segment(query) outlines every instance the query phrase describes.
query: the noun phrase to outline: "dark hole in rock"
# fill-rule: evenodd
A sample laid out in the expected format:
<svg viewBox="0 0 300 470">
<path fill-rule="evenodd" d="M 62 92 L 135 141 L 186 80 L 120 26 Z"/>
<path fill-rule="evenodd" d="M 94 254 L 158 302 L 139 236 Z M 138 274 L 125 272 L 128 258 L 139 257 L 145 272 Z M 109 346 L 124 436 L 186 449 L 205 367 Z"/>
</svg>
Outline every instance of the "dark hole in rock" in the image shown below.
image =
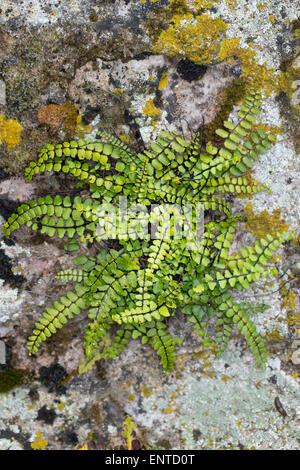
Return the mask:
<svg viewBox="0 0 300 470">
<path fill-rule="evenodd" d="M 198 80 L 203 77 L 206 72 L 208 67 L 206 65 L 202 65 L 196 64 L 191 61 L 187 59 L 181 59 L 178 64 L 177 67 L 177 72 L 181 78 L 189 82 L 191 82 L 195 80 Z"/>
</svg>

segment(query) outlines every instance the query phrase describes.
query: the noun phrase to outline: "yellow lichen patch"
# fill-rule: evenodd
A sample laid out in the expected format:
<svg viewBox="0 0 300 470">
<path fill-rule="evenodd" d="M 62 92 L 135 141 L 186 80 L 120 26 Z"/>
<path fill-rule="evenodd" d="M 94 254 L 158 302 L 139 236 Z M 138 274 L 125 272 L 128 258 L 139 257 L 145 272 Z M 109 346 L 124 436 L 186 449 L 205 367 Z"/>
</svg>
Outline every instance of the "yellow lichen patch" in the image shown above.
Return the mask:
<svg viewBox="0 0 300 470">
<path fill-rule="evenodd" d="M 273 344 L 282 341 L 284 338 L 280 333 L 278 330 L 274 329 L 273 330 L 262 335 L 262 336 L 269 344 Z"/>
<path fill-rule="evenodd" d="M 156 53 L 184 57 L 198 64 L 209 64 L 219 62 L 232 62 L 239 61 L 242 71 L 242 76 L 247 80 L 247 89 L 253 88 L 260 89 L 264 89 L 264 93 L 267 95 L 280 89 L 281 72 L 274 69 L 269 69 L 266 63 L 259 64 L 256 58 L 257 51 L 250 42 L 247 47 L 241 47 L 239 38 L 226 38 L 227 25 L 221 18 L 214 18 L 204 9 L 211 8 L 213 2 L 197 0 L 192 0 L 188 2 L 177 0 L 173 0 L 169 2 L 169 10 L 175 14 L 170 18 L 170 23 L 168 28 L 155 37 L 155 41 L 153 49 Z M 236 0 L 226 0 L 231 9 L 236 6 Z"/>
<path fill-rule="evenodd" d="M 171 396 L 171 400 L 169 401 L 168 405 L 163 411 L 164 414 L 168 414 L 173 413 L 179 411 L 179 410 L 178 406 L 177 406 L 175 401 L 177 397 L 177 395 L 174 391 Z"/>
<path fill-rule="evenodd" d="M 172 56 L 183 56 L 196 63 L 206 64 L 211 62 L 217 57 L 220 47 L 220 42 L 227 29 L 226 23 L 222 20 L 217 18 L 213 18 L 207 14 L 196 16 L 192 13 L 176 14 L 172 17 L 170 26 L 166 31 L 162 31 L 154 46 L 155 53 L 163 53 Z"/>
<path fill-rule="evenodd" d="M 0 115 L 0 145 L 4 143 L 7 145 L 7 149 L 11 149 L 15 147 L 20 141 L 20 135 L 23 128 L 15 119 L 5 119 L 5 115 Z"/>
<path fill-rule="evenodd" d="M 281 307 L 286 309 L 288 312 L 294 309 L 296 305 L 296 294 L 291 290 L 289 290 L 284 287 L 280 290 L 282 297 Z"/>
<path fill-rule="evenodd" d="M 163 411 L 164 414 L 168 414 L 173 413 L 177 411 L 179 411 L 178 407 L 175 407 L 173 402 L 171 401 L 168 405 Z"/>
<path fill-rule="evenodd" d="M 36 405 L 34 404 L 28 404 L 26 405 L 28 409 L 28 410 L 32 410 L 36 408 Z"/>
<path fill-rule="evenodd" d="M 258 64 L 255 58 L 256 54 L 256 51 L 250 43 L 248 48 L 240 46 L 240 38 L 226 38 L 221 43 L 219 55 L 220 60 L 229 62 L 234 62 L 235 60 L 239 60 L 241 64 L 242 74 L 247 80 L 248 84 L 248 88 L 264 89 L 264 92 L 267 96 L 275 90 L 279 89 L 280 85 L 280 79 L 281 75 L 275 75 L 275 69 L 269 69 L 265 61 L 263 64 Z"/>
<path fill-rule="evenodd" d="M 255 214 L 253 208 L 253 204 L 249 202 L 245 205 L 244 210 L 245 215 L 246 219 L 245 225 L 245 229 L 252 234 L 256 238 L 264 238 L 268 234 L 275 236 L 277 232 L 282 232 L 286 230 L 289 226 L 289 224 L 285 223 L 284 219 L 281 219 L 281 208 L 274 210 L 271 215 L 265 210 L 259 213 Z"/>
<path fill-rule="evenodd" d="M 124 100 L 124 90 L 121 88 L 115 88 L 112 93 L 116 96 Z"/>
<path fill-rule="evenodd" d="M 38 432 L 37 430 L 35 439 L 31 444 L 31 448 L 35 450 L 45 450 L 46 446 L 48 445 L 48 441 L 44 438 L 43 434 L 39 431 Z"/>
<path fill-rule="evenodd" d="M 219 0 L 193 0 L 189 1 L 189 3 L 193 8 L 196 14 L 197 13 L 198 13 L 205 9 L 209 9 L 212 8 L 214 3 L 218 3 L 221 1 Z M 226 0 L 227 3 L 227 1 L 231 2 L 236 0 Z M 173 3 L 175 2 L 171 2 L 169 3 Z"/>
<path fill-rule="evenodd" d="M 144 397 L 149 397 L 152 393 L 151 389 L 146 385 L 141 385 L 139 388 L 141 392 L 142 392 Z"/>
<path fill-rule="evenodd" d="M 227 382 L 230 378 L 230 377 L 226 375 L 222 375 L 221 379 L 224 383 L 228 383 Z"/>
<path fill-rule="evenodd" d="M 147 116 L 152 118 L 151 121 L 152 126 L 153 126 L 154 128 L 157 123 L 157 118 L 160 118 L 162 114 L 162 111 L 154 105 L 153 100 L 151 97 L 146 103 L 143 109 L 143 113 Z"/>
<path fill-rule="evenodd" d="M 265 2 L 263 3 L 257 3 L 256 6 L 259 11 L 263 10 L 267 5 L 269 3 Z"/>
<path fill-rule="evenodd" d="M 228 5 L 230 9 L 230 10 L 234 10 L 237 6 L 238 5 L 237 0 L 225 0 Z"/>
<path fill-rule="evenodd" d="M 119 136 L 122 141 L 123 142 L 128 145 L 130 144 L 130 134 L 122 134 Z"/>
<path fill-rule="evenodd" d="M 126 440 L 126 442 L 128 450 L 132 450 L 133 431 L 134 431 L 136 435 L 136 425 L 132 418 L 129 416 L 127 416 L 123 423 L 123 436 Z"/>
<path fill-rule="evenodd" d="M 159 82 L 158 89 L 161 90 L 165 88 L 167 86 L 168 82 L 168 77 L 169 71 L 163 73 L 161 78 Z"/>
<path fill-rule="evenodd" d="M 86 443 L 81 443 L 83 444 L 79 444 L 73 449 L 76 450 L 82 450 L 86 451 L 90 449 L 88 449 L 88 444 Z"/>
<path fill-rule="evenodd" d="M 299 380 L 297 379 L 299 378 L 298 373 L 294 372 L 291 374 L 295 380 Z"/>
<path fill-rule="evenodd" d="M 297 311 L 292 313 L 288 315 L 288 325 L 291 326 L 298 328 L 300 325 L 300 312 L 299 310 Z M 299 331 L 300 333 L 300 330 L 296 330 L 296 332 Z M 298 334 L 300 334 L 299 332 Z"/>
<path fill-rule="evenodd" d="M 270 14 L 269 16 L 269 20 L 273 25 L 276 21 L 276 17 L 275 19 L 274 15 Z"/>
<path fill-rule="evenodd" d="M 57 406 L 58 411 L 62 411 L 64 409 L 65 405 L 65 403 L 61 402 L 62 403 L 58 403 Z"/>
</svg>

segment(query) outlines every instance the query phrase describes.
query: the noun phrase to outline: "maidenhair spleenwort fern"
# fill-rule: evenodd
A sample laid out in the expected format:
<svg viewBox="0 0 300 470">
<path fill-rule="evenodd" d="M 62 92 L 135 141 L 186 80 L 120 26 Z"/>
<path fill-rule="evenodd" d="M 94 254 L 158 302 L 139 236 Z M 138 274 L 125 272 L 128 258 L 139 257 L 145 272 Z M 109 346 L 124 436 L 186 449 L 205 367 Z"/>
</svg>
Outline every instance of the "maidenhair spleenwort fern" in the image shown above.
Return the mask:
<svg viewBox="0 0 300 470">
<path fill-rule="evenodd" d="M 75 260 L 76 268 L 58 272 L 57 279 L 74 281 L 74 290 L 69 291 L 43 313 L 28 340 L 29 354 L 36 354 L 41 343 L 83 310 L 87 310 L 90 320 L 85 336 L 84 347 L 88 362 L 93 363 L 97 358 L 116 358 L 131 338 L 140 339 L 142 344 L 149 343 L 156 351 L 166 372 L 170 371 L 174 364 L 177 339 L 171 336 L 166 329 L 166 320 L 179 309 L 193 324 L 206 346 L 210 344 L 207 335 L 207 320 L 215 316 L 217 352 L 218 357 L 225 348 L 234 326 L 238 328 L 246 340 L 258 363 L 263 366 L 266 360 L 265 346 L 249 316 L 265 306 L 236 302 L 232 295 L 233 290 L 248 289 L 250 284 L 268 276 L 277 275 L 277 269 L 269 265 L 277 248 L 291 238 L 293 234 L 282 233 L 257 240 L 253 246 L 242 247 L 235 255 L 230 248 L 240 217 L 232 215 L 232 209 L 226 198 L 226 194 L 248 194 L 266 190 L 265 186 L 248 178 L 248 174 L 259 155 L 269 150 L 276 139 L 271 133 L 266 133 L 254 125 L 261 103 L 261 95 L 253 91 L 241 107 L 236 122 L 224 121 L 224 128 L 215 132 L 225 140 L 221 148 L 209 144 L 203 150 L 201 133 L 197 132 L 189 143 L 175 133 L 163 132 L 150 149 L 137 154 L 115 136 L 100 132 L 94 140 L 65 142 L 56 146 L 48 145 L 26 169 L 26 180 L 30 181 L 34 175 L 44 172 L 60 172 L 74 176 L 78 186 L 89 185 L 90 197 L 46 196 L 19 206 L 16 213 L 11 215 L 3 227 L 7 237 L 23 224 L 49 236 L 69 239 L 69 249 L 78 248 L 78 240 L 84 243 L 114 238 L 116 249 L 101 249 L 96 257 L 78 256 Z M 198 206 L 204 210 L 204 230 L 201 237 L 175 236 L 178 214 L 186 206 L 194 217 Z M 160 222 L 158 215 L 165 206 L 169 208 L 169 226 Z M 132 211 L 124 227 L 124 200 Z M 155 235 L 146 232 L 150 222 L 156 227 Z M 192 221 L 189 229 L 195 228 L 196 223 Z M 153 205 L 157 205 L 160 209 L 153 212 Z"/>
</svg>

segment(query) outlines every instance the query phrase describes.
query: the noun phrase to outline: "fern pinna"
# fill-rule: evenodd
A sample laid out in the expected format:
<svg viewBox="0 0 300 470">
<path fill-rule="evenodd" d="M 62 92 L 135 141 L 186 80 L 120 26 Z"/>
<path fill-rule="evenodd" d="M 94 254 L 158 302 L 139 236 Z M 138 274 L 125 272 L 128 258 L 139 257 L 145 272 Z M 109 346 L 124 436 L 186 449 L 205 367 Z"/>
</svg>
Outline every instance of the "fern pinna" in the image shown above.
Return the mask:
<svg viewBox="0 0 300 470">
<path fill-rule="evenodd" d="M 197 131 L 189 143 L 175 133 L 163 132 L 149 149 L 135 155 L 127 145 L 116 137 L 105 133 L 100 133 L 93 139 L 65 142 L 56 146 L 48 145 L 26 169 L 26 180 L 30 181 L 34 175 L 44 172 L 60 172 L 74 176 L 79 187 L 88 184 L 91 197 L 46 196 L 19 206 L 16 213 L 10 216 L 3 228 L 7 237 L 24 224 L 44 234 L 69 239 L 69 249 L 78 248 L 78 242 L 92 242 L 115 237 L 117 249 L 101 249 L 96 257 L 78 256 L 75 260 L 77 267 L 59 272 L 56 278 L 75 282 L 74 290 L 69 291 L 43 313 L 28 339 L 29 354 L 35 354 L 42 343 L 82 310 L 88 310 L 90 321 L 85 334 L 84 347 L 88 362 L 93 362 L 93 358 L 114 358 L 119 355 L 130 338 L 140 339 L 143 344 L 148 342 L 156 351 L 166 372 L 170 371 L 174 364 L 177 339 L 169 334 L 166 327 L 166 318 L 175 314 L 179 307 L 193 324 L 206 346 L 211 343 L 207 335 L 207 320 L 214 316 L 216 320 L 217 355 L 223 353 L 235 324 L 244 337 L 258 362 L 262 367 L 266 360 L 265 346 L 249 316 L 265 306 L 235 302 L 231 291 L 250 287 L 250 283 L 278 272 L 269 263 L 276 249 L 293 235 L 282 233 L 257 240 L 253 246 L 241 247 L 238 253 L 232 254 L 231 243 L 241 217 L 233 216 L 231 207 L 226 198 L 227 194 L 255 193 L 266 189 L 264 185 L 249 179 L 247 175 L 258 158 L 272 147 L 275 137 L 270 133 L 266 133 L 254 124 L 261 105 L 260 93 L 252 92 L 238 111 L 237 122 L 225 121 L 224 128 L 215 131 L 224 141 L 221 147 L 208 144 L 204 150 L 201 133 Z M 192 242 L 188 237 L 174 237 L 175 217 L 185 204 L 193 213 L 200 204 L 204 211 L 204 234 Z M 155 204 L 161 207 L 170 206 L 174 208 L 170 213 L 171 228 L 168 232 L 162 224 L 156 223 L 155 238 L 146 232 L 149 222 L 157 222 L 157 212 L 149 210 Z M 121 226 L 124 199 L 132 207 L 147 207 L 137 218 L 129 217 L 125 231 Z"/>
</svg>

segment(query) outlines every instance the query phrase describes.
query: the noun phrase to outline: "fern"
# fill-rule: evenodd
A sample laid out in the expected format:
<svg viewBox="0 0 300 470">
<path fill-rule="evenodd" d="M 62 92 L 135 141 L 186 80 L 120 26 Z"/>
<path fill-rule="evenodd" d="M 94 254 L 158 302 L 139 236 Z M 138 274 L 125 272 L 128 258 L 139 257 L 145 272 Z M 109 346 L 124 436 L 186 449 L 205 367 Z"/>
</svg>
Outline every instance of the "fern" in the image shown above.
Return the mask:
<svg viewBox="0 0 300 470">
<path fill-rule="evenodd" d="M 237 122 L 225 121 L 224 127 L 215 132 L 225 140 L 220 148 L 210 144 L 203 150 L 203 136 L 198 131 L 188 143 L 177 134 L 164 131 L 148 150 L 135 154 L 119 139 L 106 133 L 99 133 L 94 140 L 80 140 L 47 147 L 41 151 L 36 162 L 31 162 L 25 172 L 27 182 L 35 175 L 45 172 L 56 172 L 72 175 L 77 181 L 78 188 L 87 183 L 91 197 L 46 196 L 19 206 L 4 225 L 6 237 L 23 225 L 47 235 L 66 239 L 66 249 L 76 249 L 79 242 L 98 242 L 104 239 L 117 238 L 118 249 L 100 250 L 96 257 L 78 256 L 75 260 L 76 268 L 60 271 L 56 278 L 74 283 L 74 289 L 69 291 L 44 312 L 35 325 L 27 344 L 30 354 L 36 354 L 41 343 L 83 310 L 87 310 L 90 321 L 85 333 L 84 348 L 87 359 L 81 370 L 88 370 L 99 358 L 116 358 L 131 338 L 150 344 L 159 356 L 163 368 L 167 373 L 172 369 L 175 359 L 175 348 L 179 340 L 168 333 L 166 319 L 174 314 L 180 307 L 202 339 L 204 346 L 209 346 L 208 323 L 212 317 L 216 319 L 218 356 L 223 352 L 235 325 L 245 338 L 258 363 L 263 366 L 266 360 L 266 349 L 250 317 L 264 307 L 235 302 L 231 291 L 249 288 L 250 284 L 268 276 L 276 276 L 277 270 L 269 264 L 277 248 L 291 238 L 294 234 L 282 233 L 257 240 L 253 246 L 242 247 L 236 255 L 230 255 L 231 243 L 238 225 L 243 219 L 234 215 L 225 194 L 248 194 L 264 191 L 266 187 L 258 182 L 250 183 L 247 175 L 260 155 L 270 150 L 276 137 L 253 126 L 261 104 L 261 95 L 253 91 L 239 110 Z M 214 212 L 214 218 L 205 222 L 203 237 L 190 239 L 183 230 L 183 237 L 175 237 L 175 227 L 182 214 L 183 205 L 188 206 L 191 216 L 189 229 L 195 229 L 195 215 L 200 204 L 206 214 Z M 169 225 L 159 222 L 167 205 L 169 212 Z M 124 200 L 132 210 L 124 225 Z M 156 227 L 155 237 L 148 233 L 148 223 Z M 159 205 L 159 210 L 150 210 L 153 204 Z"/>
</svg>

